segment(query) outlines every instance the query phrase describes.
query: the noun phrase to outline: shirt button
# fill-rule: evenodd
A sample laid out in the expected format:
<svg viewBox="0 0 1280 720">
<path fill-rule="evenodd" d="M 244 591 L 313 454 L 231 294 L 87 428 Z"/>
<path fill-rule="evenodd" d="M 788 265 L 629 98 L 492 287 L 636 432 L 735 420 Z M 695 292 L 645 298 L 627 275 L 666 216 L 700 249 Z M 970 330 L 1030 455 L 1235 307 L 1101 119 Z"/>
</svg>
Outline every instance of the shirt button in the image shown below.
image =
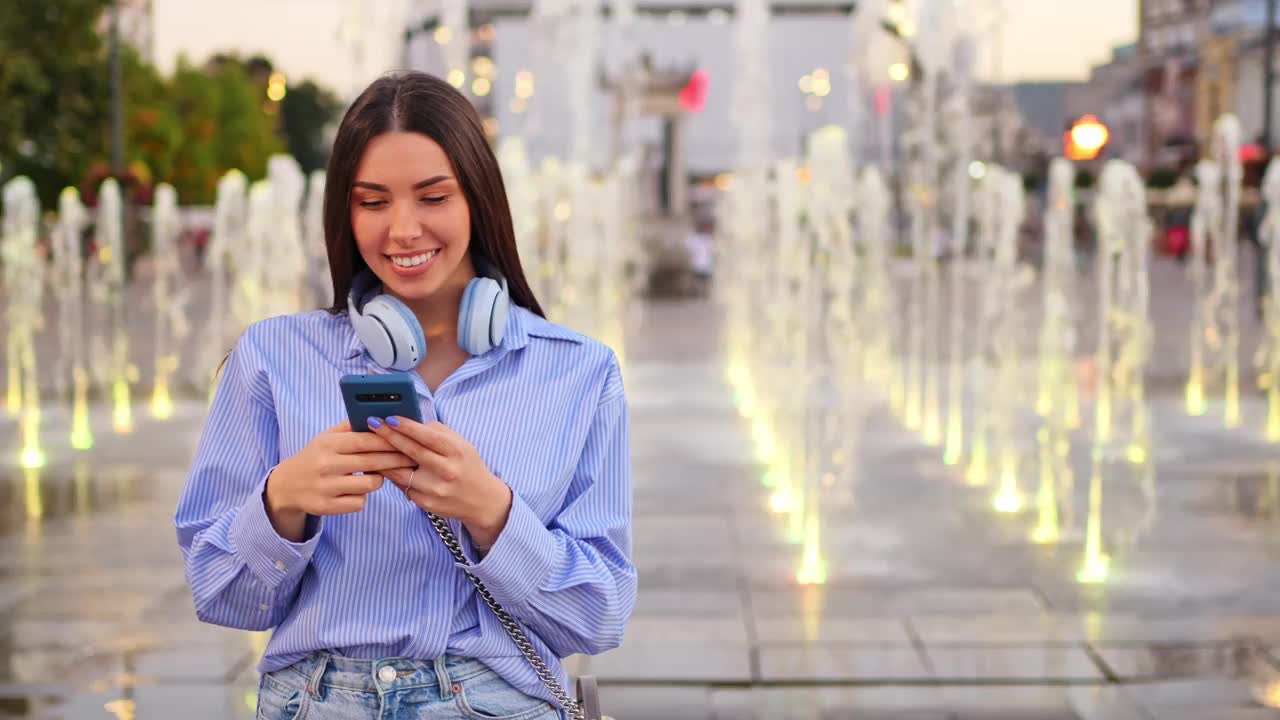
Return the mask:
<svg viewBox="0 0 1280 720">
<path fill-rule="evenodd" d="M 283 571 L 286 569 L 286 565 L 283 561 L 277 560 L 274 564 L 277 569 Z"/>
<path fill-rule="evenodd" d="M 390 683 L 395 680 L 397 676 L 397 672 L 395 668 L 391 666 L 382 666 L 378 672 L 378 679 L 384 683 Z"/>
</svg>

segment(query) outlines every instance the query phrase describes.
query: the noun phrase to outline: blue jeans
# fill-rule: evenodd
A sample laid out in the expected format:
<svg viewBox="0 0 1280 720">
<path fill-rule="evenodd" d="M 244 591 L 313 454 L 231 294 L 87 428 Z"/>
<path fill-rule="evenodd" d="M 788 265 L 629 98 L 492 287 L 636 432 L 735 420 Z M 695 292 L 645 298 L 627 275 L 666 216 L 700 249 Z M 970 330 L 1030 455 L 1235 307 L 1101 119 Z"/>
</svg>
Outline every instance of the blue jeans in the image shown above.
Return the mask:
<svg viewBox="0 0 1280 720">
<path fill-rule="evenodd" d="M 396 658 L 373 660 L 357 660 L 324 653 L 316 653 L 293 665 L 261 676 L 256 717 L 260 720 L 461 720 L 557 720 L 564 716 L 552 705 L 518 691 L 477 659 L 451 657 L 425 661 Z"/>
</svg>

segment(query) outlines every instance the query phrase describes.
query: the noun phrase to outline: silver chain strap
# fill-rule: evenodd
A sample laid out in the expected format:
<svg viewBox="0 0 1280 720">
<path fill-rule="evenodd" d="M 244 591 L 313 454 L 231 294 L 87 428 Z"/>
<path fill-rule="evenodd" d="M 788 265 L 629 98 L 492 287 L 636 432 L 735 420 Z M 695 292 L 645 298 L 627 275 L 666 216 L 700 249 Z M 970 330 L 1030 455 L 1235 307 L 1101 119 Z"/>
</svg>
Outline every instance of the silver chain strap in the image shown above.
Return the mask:
<svg viewBox="0 0 1280 720">
<path fill-rule="evenodd" d="M 536 650 L 519 624 L 495 599 L 480 579 L 467 570 L 466 574 L 487 606 L 491 609 L 539 678 L 551 694 L 565 709 L 572 720 L 585 720 L 584 710 L 577 701 L 571 698 Z M 443 542 L 458 563 L 469 568 L 471 564 L 464 554 L 456 536 L 445 520 L 427 511 L 427 516 Z"/>
</svg>

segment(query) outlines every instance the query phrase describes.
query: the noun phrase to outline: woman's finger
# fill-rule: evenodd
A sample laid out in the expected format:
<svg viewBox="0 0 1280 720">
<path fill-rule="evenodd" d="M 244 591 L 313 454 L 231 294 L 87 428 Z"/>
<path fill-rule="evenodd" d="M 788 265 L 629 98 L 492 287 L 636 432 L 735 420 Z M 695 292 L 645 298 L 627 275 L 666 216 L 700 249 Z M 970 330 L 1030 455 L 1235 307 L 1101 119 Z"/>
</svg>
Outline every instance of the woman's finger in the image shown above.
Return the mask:
<svg viewBox="0 0 1280 720">
<path fill-rule="evenodd" d="M 412 468 L 397 468 L 384 471 L 383 475 L 393 483 L 399 487 L 403 488 L 408 486 L 411 475 L 414 471 Z M 413 476 L 416 481 L 416 475 L 413 475 Z"/>
<path fill-rule="evenodd" d="M 405 455 L 414 461 L 414 465 L 421 465 L 423 456 L 430 452 L 416 441 L 408 436 L 397 432 L 383 424 L 373 430 L 376 435 L 390 444 L 393 449 Z"/>
<path fill-rule="evenodd" d="M 345 475 L 332 478 L 328 484 L 328 492 L 333 496 L 365 495 L 380 489 L 384 483 L 384 476 L 377 473 L 360 475 Z"/>
<path fill-rule="evenodd" d="M 425 471 L 445 480 L 452 480 L 453 471 L 452 466 L 448 458 L 420 444 L 414 439 L 398 432 L 384 425 L 374 431 L 380 435 L 384 436 L 394 447 L 414 461 L 414 465 L 420 468 L 419 477 Z"/>
<path fill-rule="evenodd" d="M 411 489 L 402 490 L 408 499 L 422 509 L 431 512 L 436 512 L 435 502 L 436 498 L 431 494 L 418 489 L 415 487 Z"/>
<path fill-rule="evenodd" d="M 326 501 L 325 510 L 325 514 L 335 515 L 340 514 L 345 514 L 357 512 L 363 509 L 365 505 L 367 496 L 366 494 L 352 494 L 339 496 Z"/>
<path fill-rule="evenodd" d="M 386 452 L 393 449 L 385 435 L 365 432 L 346 432 L 344 433 L 333 433 L 331 439 L 328 440 L 331 449 L 338 453 L 347 454 Z"/>
<path fill-rule="evenodd" d="M 348 475 L 357 472 L 380 472 L 396 468 L 410 468 L 416 465 L 416 461 L 405 454 L 397 451 L 390 452 L 364 453 L 349 455 L 339 455 L 335 461 L 334 474 Z"/>
<path fill-rule="evenodd" d="M 396 431 L 412 438 L 424 447 L 442 455 L 453 455 L 456 450 L 455 433 L 438 421 L 427 424 L 420 423 L 412 419 L 397 416 L 388 419 L 386 423 Z"/>
</svg>

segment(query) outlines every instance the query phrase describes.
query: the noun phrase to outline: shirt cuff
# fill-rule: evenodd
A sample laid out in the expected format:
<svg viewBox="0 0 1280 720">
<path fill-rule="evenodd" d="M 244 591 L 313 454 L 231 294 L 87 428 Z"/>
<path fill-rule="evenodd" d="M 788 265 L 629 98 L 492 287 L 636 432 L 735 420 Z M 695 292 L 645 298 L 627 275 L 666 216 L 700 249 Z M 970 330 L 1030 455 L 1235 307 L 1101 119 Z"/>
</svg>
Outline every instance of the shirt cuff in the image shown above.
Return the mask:
<svg viewBox="0 0 1280 720">
<path fill-rule="evenodd" d="M 239 509 L 232 523 L 230 535 L 234 550 L 263 584 L 274 589 L 287 579 L 299 577 L 310 561 L 320 537 L 323 525 L 323 518 L 316 518 L 314 524 L 309 517 L 306 527 L 310 535 L 303 543 L 295 543 L 280 537 L 266 513 L 264 493 L 266 482 L 265 478 Z"/>
<path fill-rule="evenodd" d="M 469 566 L 461 566 L 480 579 L 499 602 L 505 604 L 519 604 L 525 602 L 536 590 L 554 566 L 557 544 L 555 536 L 517 493 L 513 492 L 511 509 L 505 526 L 480 562 Z"/>
</svg>

